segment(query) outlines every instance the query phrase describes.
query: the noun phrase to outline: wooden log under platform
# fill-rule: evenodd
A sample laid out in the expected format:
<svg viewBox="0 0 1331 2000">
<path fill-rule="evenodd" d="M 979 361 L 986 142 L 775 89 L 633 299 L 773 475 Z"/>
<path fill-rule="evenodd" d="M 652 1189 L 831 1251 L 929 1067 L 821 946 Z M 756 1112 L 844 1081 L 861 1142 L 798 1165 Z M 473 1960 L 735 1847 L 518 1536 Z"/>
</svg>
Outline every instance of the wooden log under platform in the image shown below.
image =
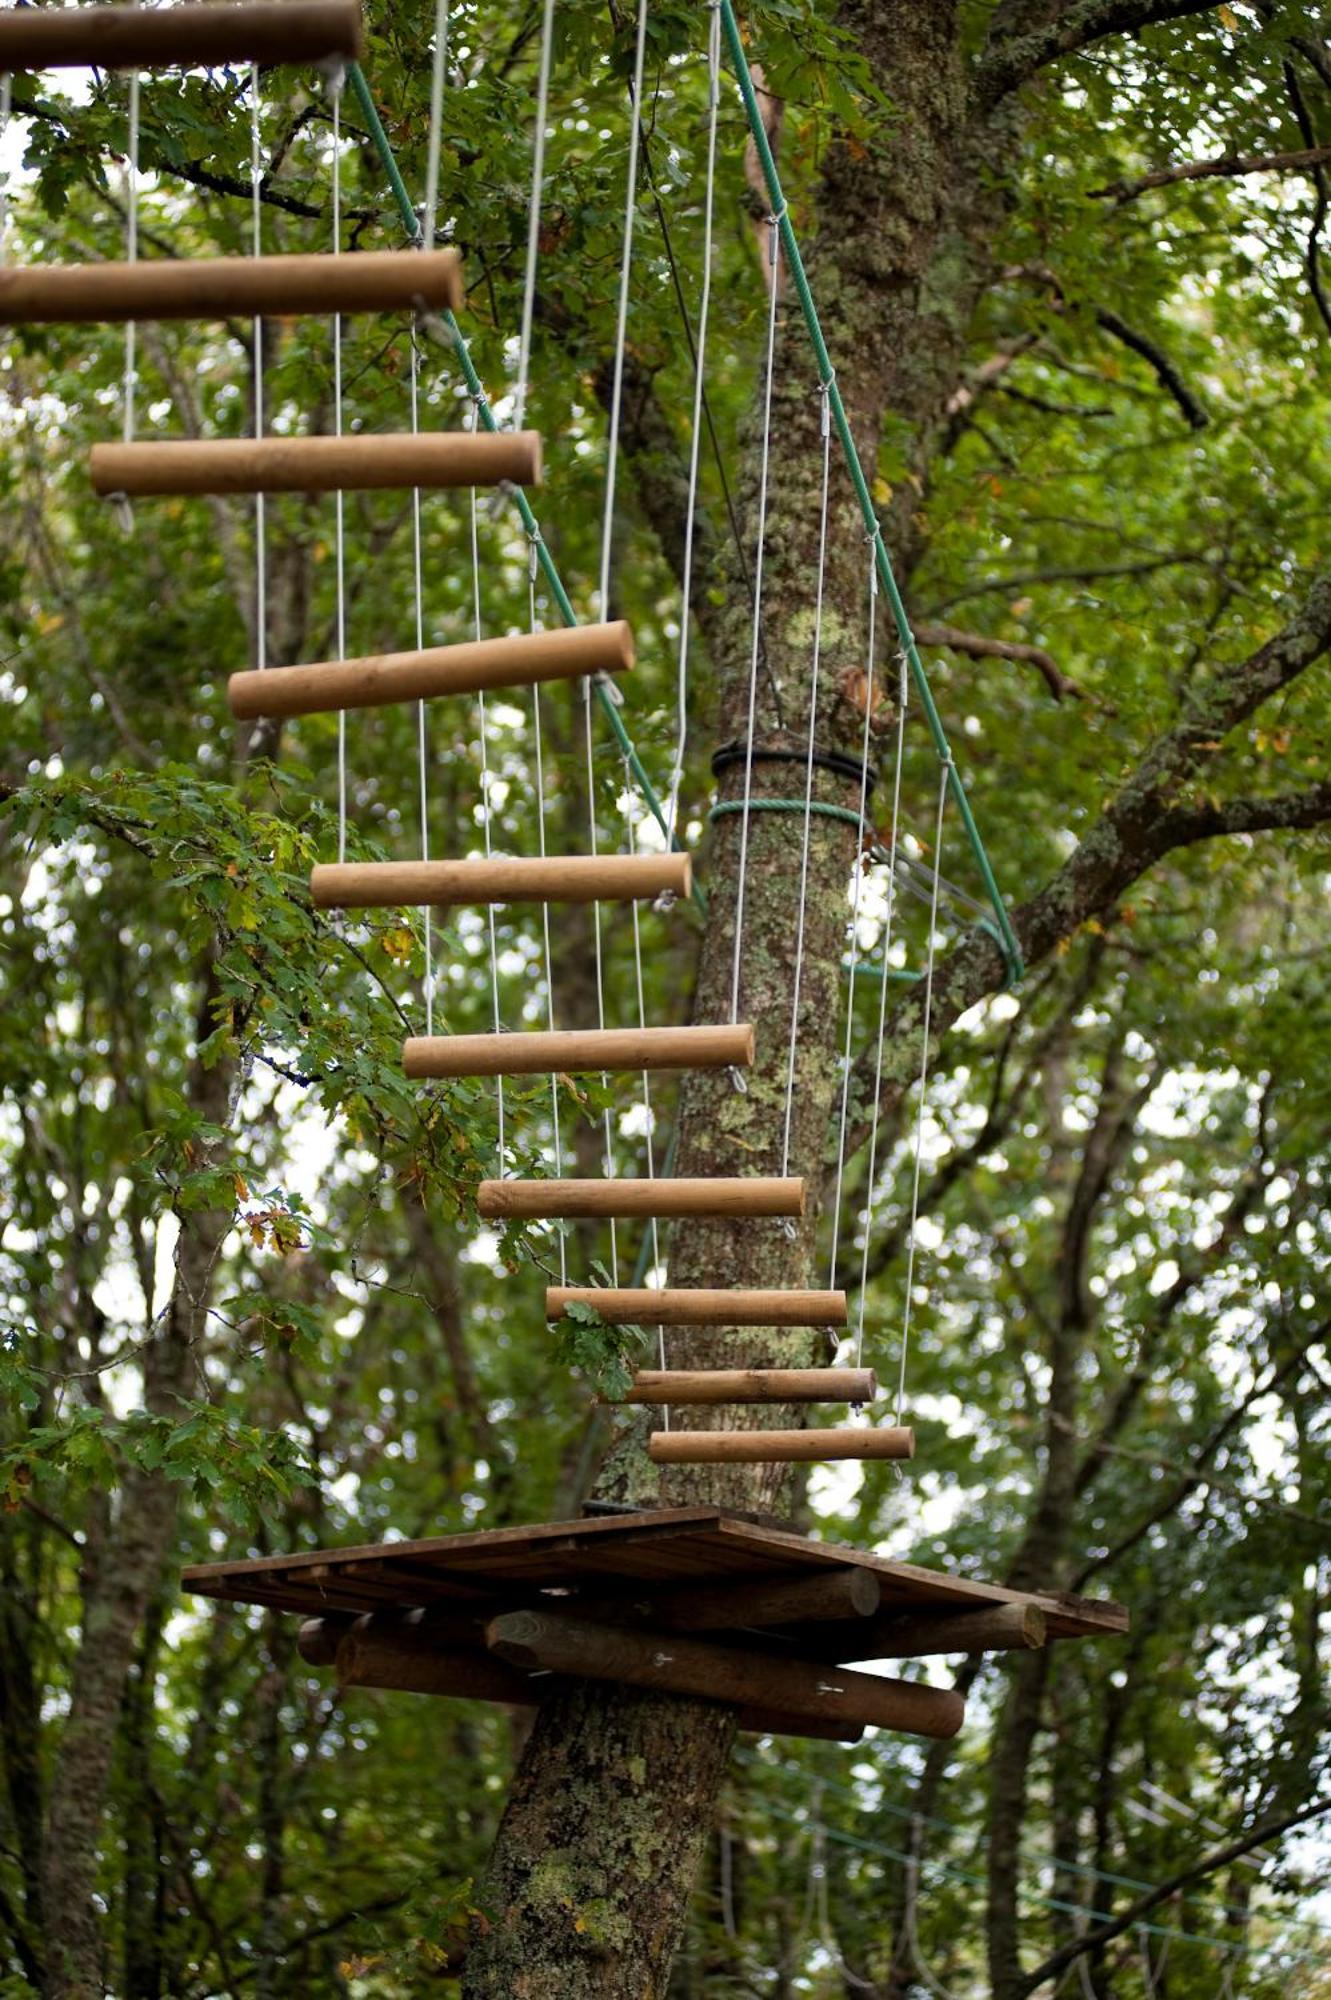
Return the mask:
<svg viewBox="0 0 1331 2000">
<path fill-rule="evenodd" d="M 235 673 L 228 682 L 228 703 L 236 718 L 291 717 L 510 688 L 604 673 L 616 675 L 633 667 L 634 647 L 630 625 L 621 620 L 347 660 Z"/>
<path fill-rule="evenodd" d="M 246 0 L 246 4 L 193 4 L 187 5 L 6 6 L 0 13 L 0 71 L 35 71 L 58 68 L 119 68 L 208 67 L 226 64 L 302 64 L 359 58 L 365 46 L 359 0 Z"/>
<path fill-rule="evenodd" d="M 339 1688 L 365 1688 L 494 1701 L 515 1707 L 535 1707 L 553 1684 L 549 1676 L 536 1677 L 485 1652 L 450 1646 L 437 1637 L 429 1620 L 393 1620 L 373 1614 L 356 1621 L 321 1619 L 306 1621 L 299 1631 L 298 1651 L 309 1664 L 336 1668 Z M 767 1735 L 792 1735 L 856 1743 L 863 1734 L 863 1725 L 742 1705 L 736 1714 L 739 1731 Z"/>
<path fill-rule="evenodd" d="M 929 1738 L 951 1738 L 964 1720 L 965 1702 L 953 1691 L 906 1682 L 685 1638 L 638 1632 L 537 1611 L 520 1611 L 499 1615 L 487 1626 L 487 1645 L 510 1665 L 623 1683 L 819 1719 L 882 1727 Z"/>
<path fill-rule="evenodd" d="M 493 857 L 455 860 L 318 865 L 310 873 L 311 896 L 317 907 L 367 908 L 424 905 L 436 906 L 646 900 L 665 894 L 688 896 L 693 882 L 689 855 L 674 852 L 666 854 Z"/>
<path fill-rule="evenodd" d="M 637 1370 L 631 1387 L 622 1400 L 625 1404 L 692 1405 L 844 1402 L 858 1405 L 873 1401 L 878 1389 L 872 1370 L 848 1368 L 770 1369 Z"/>
<path fill-rule="evenodd" d="M 93 323 L 366 313 L 459 310 L 463 294 L 459 252 L 448 249 L 383 251 L 336 255 L 328 253 L 197 259 L 169 258 L 118 263 L 0 267 L 0 324 Z"/>
<path fill-rule="evenodd" d="M 447 431 L 393 434 L 371 433 L 329 436 L 157 440 L 94 445 L 89 456 L 93 489 L 102 497 L 225 495 L 259 493 L 432 489 L 540 483 L 541 447 L 538 432 L 499 433 Z"/>
<path fill-rule="evenodd" d="M 847 1323 L 847 1300 L 844 1291 L 784 1290 L 729 1290 L 722 1288 L 670 1288 L 548 1287 L 546 1293 L 546 1317 L 552 1321 L 560 1317 L 569 1303 L 594 1307 L 606 1324 L 833 1327 Z"/>
<path fill-rule="evenodd" d="M 838 1660 L 914 1658 L 941 1655 L 1033 1650 L 1043 1647 L 1048 1637 L 1048 1614 L 1036 1603 L 1012 1603 L 975 1610 L 895 1613 L 886 1609 L 865 1625 L 831 1624 L 814 1637 L 800 1636 L 799 1644 L 817 1656 Z"/>
<path fill-rule="evenodd" d="M 652 1593 L 644 1608 L 652 1624 L 671 1631 L 722 1631 L 745 1627 L 765 1628 L 786 1625 L 865 1622 L 865 1630 L 884 1602 L 879 1579 L 868 1570 L 845 1568 L 814 1575 L 768 1581 L 695 1584 L 683 1590 L 659 1590 Z"/>
<path fill-rule="evenodd" d="M 749 1025 L 695 1025 L 633 1029 L 550 1031 L 411 1037 L 403 1045 L 403 1071 L 410 1078 L 448 1078 L 514 1075 L 660 1071 L 751 1066 L 754 1055 L 754 1034 Z"/>
<path fill-rule="evenodd" d="M 478 1189 L 478 1211 L 483 1219 L 614 1217 L 800 1217 L 804 1210 L 804 1181 L 800 1178 L 752 1177 L 726 1178 L 689 1178 L 550 1180 L 486 1180 Z"/>
<path fill-rule="evenodd" d="M 725 1431 L 657 1431 L 649 1438 L 649 1456 L 657 1464 L 719 1463 L 818 1462 L 832 1460 L 907 1460 L 914 1457 L 914 1431 L 908 1428 L 883 1426 L 828 1429 Z"/>
</svg>

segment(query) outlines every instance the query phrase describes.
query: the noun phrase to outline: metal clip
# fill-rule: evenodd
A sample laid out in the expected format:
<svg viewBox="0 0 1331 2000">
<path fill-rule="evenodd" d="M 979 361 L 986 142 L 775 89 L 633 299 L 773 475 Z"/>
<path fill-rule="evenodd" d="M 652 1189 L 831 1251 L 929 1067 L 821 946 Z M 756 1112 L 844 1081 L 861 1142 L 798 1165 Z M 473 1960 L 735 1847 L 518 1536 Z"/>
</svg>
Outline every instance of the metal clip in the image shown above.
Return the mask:
<svg viewBox="0 0 1331 2000">
<path fill-rule="evenodd" d="M 744 1095 L 748 1094 L 748 1083 L 742 1072 L 735 1065 L 729 1065 L 728 1072 L 732 1086 L 738 1094 Z"/>
</svg>

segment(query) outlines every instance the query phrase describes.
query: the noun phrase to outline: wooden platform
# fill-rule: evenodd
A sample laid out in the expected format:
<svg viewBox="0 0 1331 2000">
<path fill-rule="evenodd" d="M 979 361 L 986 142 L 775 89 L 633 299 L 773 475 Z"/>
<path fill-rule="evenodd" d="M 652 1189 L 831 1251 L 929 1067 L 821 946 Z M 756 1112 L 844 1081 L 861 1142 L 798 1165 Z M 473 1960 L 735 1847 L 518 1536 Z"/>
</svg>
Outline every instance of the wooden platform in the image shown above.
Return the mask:
<svg viewBox="0 0 1331 2000">
<path fill-rule="evenodd" d="M 385 1612 L 468 1610 L 491 1617 L 515 1608 L 547 1607 L 571 1613 L 593 1609 L 597 1618 L 651 1616 L 653 1601 L 686 1603 L 700 1587 L 721 1584 L 714 1632 L 742 1632 L 738 1586 L 802 1584 L 848 1571 L 869 1571 L 879 1587 L 879 1609 L 851 1627 L 799 1620 L 766 1629 L 841 1660 L 898 1657 L 889 1650 L 893 1619 L 927 1614 L 931 1630 L 944 1618 L 1014 1605 L 1038 1608 L 1049 1638 L 1093 1638 L 1127 1631 L 1128 1612 L 1114 1602 L 1051 1594 L 1032 1594 L 930 1570 L 839 1544 L 815 1540 L 706 1506 L 657 1510 L 432 1538 L 192 1566 L 181 1577 L 188 1592 L 315 1617 Z"/>
</svg>

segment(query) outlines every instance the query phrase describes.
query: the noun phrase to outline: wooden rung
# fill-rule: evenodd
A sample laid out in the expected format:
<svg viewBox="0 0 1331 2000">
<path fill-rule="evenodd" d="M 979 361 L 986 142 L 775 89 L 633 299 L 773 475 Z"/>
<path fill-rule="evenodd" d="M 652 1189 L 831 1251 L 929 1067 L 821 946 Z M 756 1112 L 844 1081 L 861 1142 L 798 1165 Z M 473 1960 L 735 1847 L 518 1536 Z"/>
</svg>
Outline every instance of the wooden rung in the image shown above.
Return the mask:
<svg viewBox="0 0 1331 2000">
<path fill-rule="evenodd" d="M 315 906 L 351 908 L 559 902 L 577 903 L 652 899 L 664 893 L 687 897 L 692 887 L 691 860 L 685 853 L 612 856 L 503 857 L 399 863 L 328 864 L 314 867 L 309 881 Z"/>
<path fill-rule="evenodd" d="M 249 0 L 248 4 L 180 4 L 164 7 L 131 5 L 10 7 L 0 10 L 0 71 L 90 68 L 206 67 L 230 63 L 314 63 L 329 59 L 356 59 L 364 52 L 360 0 Z"/>
<path fill-rule="evenodd" d="M 478 1191 L 478 1212 L 483 1219 L 612 1217 L 800 1217 L 804 1211 L 804 1181 L 799 1178 L 718 1178 L 545 1180 L 483 1180 Z"/>
<path fill-rule="evenodd" d="M 862 1404 L 873 1400 L 878 1388 L 871 1370 L 849 1368 L 797 1369 L 764 1369 L 669 1371 L 638 1371 L 624 1400 L 625 1404 L 688 1405 L 840 1402 Z"/>
<path fill-rule="evenodd" d="M 552 1685 L 548 1679 L 537 1680 L 486 1651 L 445 1646 L 427 1626 L 394 1620 L 383 1621 L 371 1615 L 355 1621 L 327 1619 L 308 1620 L 301 1626 L 298 1644 L 301 1655 L 310 1664 L 335 1667 L 341 1688 L 361 1687 L 495 1701 L 512 1706 L 535 1707 Z M 859 1741 L 864 1725 L 842 1720 L 785 1712 L 744 1704 L 737 1710 L 738 1729 L 764 1735 L 795 1735 L 850 1742 Z"/>
<path fill-rule="evenodd" d="M 833 1429 L 655 1432 L 649 1440 L 649 1455 L 654 1462 L 664 1464 L 721 1462 L 726 1463 L 810 1462 L 847 1459 L 866 1460 L 906 1460 L 914 1457 L 914 1434 L 912 1429 L 886 1426 Z"/>
<path fill-rule="evenodd" d="M 190 260 L 180 259 L 0 269 L 0 324 L 73 323 L 339 314 L 422 310 L 457 310 L 462 302 L 460 257 L 455 249 L 391 251 L 336 255 L 326 253 Z"/>
<path fill-rule="evenodd" d="M 498 433 L 449 431 L 419 433 L 156 441 L 94 445 L 89 456 L 93 489 L 103 497 L 301 492 L 491 486 L 507 481 L 520 485 L 537 485 L 542 474 L 539 433 Z"/>
<path fill-rule="evenodd" d="M 754 1055 L 754 1034 L 748 1025 L 702 1025 L 618 1030 L 555 1031 L 411 1037 L 403 1045 L 403 1064 L 407 1077 L 434 1078 L 652 1070 L 657 1071 L 751 1066 Z"/>
<path fill-rule="evenodd" d="M 964 1719 L 965 1703 L 955 1691 L 858 1673 L 813 1662 L 783 1659 L 765 1651 L 745 1651 L 672 1635 L 641 1633 L 536 1611 L 521 1611 L 497 1616 L 485 1630 L 491 1650 L 511 1665 L 653 1688 L 799 1716 L 884 1727 L 927 1737 L 950 1738 Z"/>
<path fill-rule="evenodd" d="M 232 675 L 228 684 L 228 702 L 236 718 L 283 717 L 364 708 L 411 700 L 527 686 L 546 681 L 630 670 L 635 659 L 632 631 L 625 621 L 565 628 L 407 652 L 267 670 L 249 670 Z"/>
<path fill-rule="evenodd" d="M 549 1287 L 546 1292 L 546 1316 L 550 1321 L 559 1318 L 569 1303 L 595 1306 L 606 1324 L 757 1326 L 843 1326 L 847 1321 L 847 1299 L 843 1291 L 614 1288 Z"/>
</svg>

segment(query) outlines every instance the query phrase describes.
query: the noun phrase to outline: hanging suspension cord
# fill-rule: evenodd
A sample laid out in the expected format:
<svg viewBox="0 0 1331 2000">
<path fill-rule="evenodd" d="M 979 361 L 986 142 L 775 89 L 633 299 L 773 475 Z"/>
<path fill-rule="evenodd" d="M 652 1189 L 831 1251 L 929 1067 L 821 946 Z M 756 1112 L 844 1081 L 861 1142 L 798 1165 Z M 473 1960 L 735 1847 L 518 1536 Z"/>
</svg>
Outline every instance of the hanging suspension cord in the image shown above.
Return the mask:
<svg viewBox="0 0 1331 2000">
<path fill-rule="evenodd" d="M 584 729 L 590 851 L 594 857 L 599 851 L 597 826 L 591 695 L 591 681 L 585 678 L 581 684 L 583 693 Z M 605 1009 L 601 903 L 594 900 L 592 907 L 595 977 L 598 1028 L 604 1032 L 606 1018 Z M 608 1107 L 603 1111 L 604 1165 L 607 1179 L 615 1179 L 615 1167 L 611 1115 Z M 611 1270 L 613 1283 L 618 1285 L 618 1250 L 616 1222 L 613 1216 L 610 1221 Z M 609 1081 L 602 1073 L 603 1086 Z"/>
<path fill-rule="evenodd" d="M 536 778 L 538 854 L 544 859 L 546 853 L 545 816 L 546 812 L 541 711 L 540 683 L 534 683 L 532 690 L 533 743 Z M 544 966 L 547 1003 L 547 1027 L 553 1032 L 555 1025 L 555 1011 L 549 902 L 541 904 Z M 552 1072 L 550 1082 L 554 1166 L 556 1179 L 563 1177 L 558 1077 Z M 532 539 L 529 549 L 529 629 L 534 633 L 537 629 L 536 580 L 538 569 L 537 541 Z M 557 1228 L 557 1241 L 561 1287 L 567 1284 L 567 1247 L 563 1228 Z"/>
<path fill-rule="evenodd" d="M 486 859 L 492 855 L 491 812 L 485 693 L 482 689 L 478 694 L 478 719 L 480 750 L 483 840 Z M 470 536 L 472 571 L 473 629 L 475 639 L 479 641 L 483 635 L 479 545 L 477 488 L 470 488 Z M 496 928 L 494 906 L 491 902 L 487 907 L 487 921 L 491 985 L 493 1030 L 497 1035 L 501 1030 L 501 1023 Z M 500 1178 L 506 1170 L 505 1143 L 505 1100 L 502 1074 L 496 1076 L 497 1146 Z M 470 428 L 478 429 L 478 413 L 473 402 Z"/>
<path fill-rule="evenodd" d="M 427 250 L 433 249 L 436 233 L 443 103 L 447 65 L 449 16 L 449 0 L 437 0 L 431 94 L 430 131 L 424 211 L 419 231 L 420 246 Z"/>
<path fill-rule="evenodd" d="M 639 904 L 634 900 L 630 904 L 633 942 L 637 1014 L 640 1029 L 646 1029 L 646 1015 Z M 641 1079 L 645 1124 L 646 1157 L 649 1181 L 655 1179 L 654 1119 L 649 1073 L 644 1069 Z M 634 792 L 631 767 L 625 758 L 625 811 L 630 855 L 637 853 L 637 836 L 634 812 Z M 649 1236 L 653 1265 L 658 1274 L 662 1266 L 658 1219 L 654 1214 L 649 1221 Z M 658 1329 L 659 1365 L 663 1371 L 667 1368 L 665 1328 L 661 1325 Z M 670 1429 L 670 1412 L 668 1406 L 662 1406 L 662 1428 Z"/>
<path fill-rule="evenodd" d="M 426 214 L 420 240 L 423 250 L 433 247 L 442 129 L 444 82 L 446 76 L 448 13 L 447 0 L 441 0 L 436 19 L 436 45 L 427 154 L 427 195 Z M 424 698 L 417 703 L 417 744 L 421 861 L 429 860 L 428 735 L 427 706 Z M 425 650 L 421 489 L 412 488 L 412 514 L 415 630 L 417 651 Z M 426 903 L 423 914 L 425 1034 L 433 1035 L 435 983 L 431 906 Z M 410 328 L 410 416 L 412 436 L 418 435 L 420 410 L 420 360 L 417 327 Z"/>
<path fill-rule="evenodd" d="M 340 487 L 335 493 L 336 646 L 337 661 L 345 660 L 346 634 L 345 561 L 345 496 Z M 340 255 L 341 198 L 340 77 L 332 77 L 329 83 L 332 106 L 333 161 L 332 168 L 332 255 Z M 347 743 L 346 710 L 339 710 L 337 749 L 338 779 L 338 862 L 345 862 L 347 831 Z M 334 435 L 341 437 L 343 430 L 343 369 L 341 313 L 334 313 L 332 322 L 334 373 Z"/>
<path fill-rule="evenodd" d="M 919 1866 L 918 1857 L 912 1853 L 906 1864 L 906 1895 L 903 1916 L 908 1945 L 917 1974 L 937 2000 L 954 2000 L 954 1996 L 930 1971 L 923 1959 L 919 1943 L 916 1919 Z"/>
<path fill-rule="evenodd" d="M 0 75 L 0 144 L 6 136 L 11 115 L 12 91 L 12 76 L 7 71 Z M 8 173 L 0 179 L 0 269 L 7 262 L 6 231 L 8 211 Z"/>
<path fill-rule="evenodd" d="M 533 141 L 533 162 L 528 214 L 528 233 L 519 345 L 518 377 L 515 395 L 513 427 L 519 431 L 523 426 L 528 388 L 544 176 L 544 165 L 553 34 L 554 0 L 544 0 L 538 79 L 536 119 Z"/>
<path fill-rule="evenodd" d="M 890 866 L 887 877 L 887 898 L 882 946 L 884 976 L 881 982 L 870 1137 L 866 1173 L 866 1186 L 858 1309 L 855 1346 L 855 1366 L 860 1367 L 863 1357 L 868 1269 L 875 1183 L 889 982 L 887 975 L 896 903 L 896 875 Z M 890 833 L 890 854 L 895 857 L 898 835 L 908 686 L 908 665 L 904 653 L 899 656 L 900 668 L 896 754 Z"/>
<path fill-rule="evenodd" d="M 417 705 L 417 743 L 421 856 L 422 862 L 429 861 L 428 741 L 427 704 L 423 698 Z M 415 631 L 417 651 L 423 651 L 425 646 L 424 623 L 421 497 L 419 488 L 412 488 L 412 511 Z M 434 997 L 435 985 L 431 906 L 427 903 L 423 909 L 425 1033 L 432 1036 L 434 1030 Z M 412 436 L 419 431 L 419 358 L 417 334 L 414 325 L 410 331 L 410 414 Z"/>
<path fill-rule="evenodd" d="M 769 255 L 770 285 L 757 533 L 754 572 L 754 597 L 743 806 L 737 888 L 731 1000 L 731 1022 L 739 1021 L 740 985 L 745 893 L 752 795 L 753 747 L 756 724 L 757 687 L 761 640 L 761 615 L 770 454 L 771 414 L 780 265 L 779 217 L 769 217 L 770 238 Z"/>
<path fill-rule="evenodd" d="M 644 62 L 647 0 L 639 0 L 637 19 L 623 239 L 621 257 L 609 427 L 600 575 L 600 612 L 603 620 L 609 617 L 609 592 L 623 379 L 641 126 L 641 103 Z"/>
<path fill-rule="evenodd" d="M 784 1178 L 789 1172 L 794 1093 L 807 905 L 807 893 L 813 814 L 813 786 L 827 545 L 831 431 L 826 386 L 821 391 L 822 466 L 819 530 L 809 711 L 808 715 L 805 801 L 793 986 L 780 1172 Z"/>
<path fill-rule="evenodd" d="M 951 775 L 950 753 L 941 768 L 934 841 L 934 895 L 931 908 L 922 1021 L 922 1045 L 912 1183 L 912 1190 L 897 1393 L 893 1422 L 899 1424 L 904 1410 L 913 1284 L 917 1245 L 917 1225 L 921 1174 L 926 1091 L 928 1075 L 938 897 L 937 887 L 941 860 L 942 831 Z"/>
<path fill-rule="evenodd" d="M 255 613 L 254 622 L 256 666 L 261 670 L 267 668 L 266 511 L 264 492 L 256 490 L 254 506 L 255 566 Z M 262 206 L 261 101 L 259 67 L 255 62 L 250 69 L 251 110 L 251 216 L 252 254 L 257 259 L 262 257 Z M 253 329 L 252 360 L 254 408 L 254 431 L 256 442 L 262 438 L 264 427 L 264 352 L 262 315 L 255 313 Z"/>
<path fill-rule="evenodd" d="M 677 704 L 677 744 L 667 800 L 667 815 L 670 841 L 677 841 L 679 800 L 687 740 L 687 701 L 693 560 L 705 383 L 705 360 L 712 277 L 715 171 L 720 90 L 720 0 L 709 0 L 708 77 L 708 128 L 704 206 L 703 261 L 697 330 L 683 568 Z"/>
<path fill-rule="evenodd" d="M 131 72 L 128 81 L 128 130 L 126 256 L 131 265 L 138 261 L 139 158 L 140 140 L 140 74 L 137 70 Z M 123 437 L 126 444 L 133 441 L 135 429 L 136 353 L 136 324 L 131 318 L 125 326 L 123 404 Z"/>
<path fill-rule="evenodd" d="M 859 924 L 865 869 L 862 851 L 857 857 L 852 903 L 845 1039 L 842 1060 L 843 1075 L 838 1127 L 836 1183 L 833 1198 L 829 1270 L 834 1274 L 836 1270 L 844 1180 L 855 997 L 855 976 L 859 953 Z M 865 712 L 861 754 L 861 837 L 863 833 L 875 688 L 874 674 L 875 659 L 871 645 L 865 691 Z M 875 618 L 876 580 L 870 586 L 869 609 L 871 638 Z"/>
</svg>

